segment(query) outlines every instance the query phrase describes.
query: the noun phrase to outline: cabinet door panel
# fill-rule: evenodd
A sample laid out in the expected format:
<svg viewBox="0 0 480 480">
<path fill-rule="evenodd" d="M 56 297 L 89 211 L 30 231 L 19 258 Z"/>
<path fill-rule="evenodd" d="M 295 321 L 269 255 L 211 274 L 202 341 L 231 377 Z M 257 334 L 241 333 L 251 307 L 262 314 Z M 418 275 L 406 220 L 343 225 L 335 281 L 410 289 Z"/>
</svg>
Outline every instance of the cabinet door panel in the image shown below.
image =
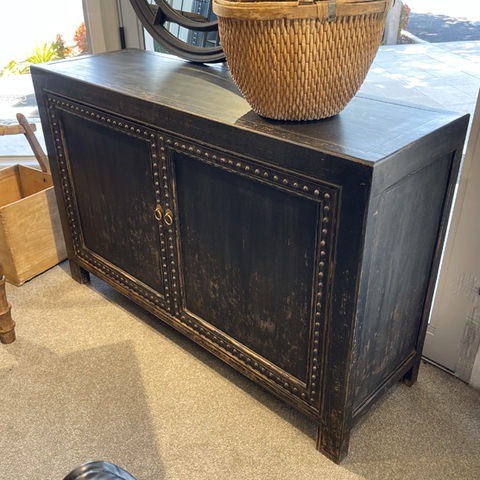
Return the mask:
<svg viewBox="0 0 480 480">
<path fill-rule="evenodd" d="M 317 235 L 318 202 L 311 200 L 204 163 L 186 155 L 175 154 L 175 168 L 184 289 L 184 308 L 190 313 L 206 321 L 270 362 L 306 384 L 310 343 Z"/>
<path fill-rule="evenodd" d="M 59 162 L 62 171 L 66 170 L 64 191 L 67 205 L 71 200 L 73 235 L 78 237 L 76 248 L 77 256 L 97 267 L 104 262 L 112 268 L 115 276 L 121 274 L 136 293 L 144 294 L 150 300 L 164 301 L 165 293 L 163 260 L 161 254 L 160 229 L 162 225 L 155 219 L 154 210 L 160 196 L 155 187 L 156 165 L 153 160 L 154 152 L 150 133 L 142 131 L 136 126 L 126 124 L 128 130 L 119 119 L 108 116 L 105 112 L 90 111 L 77 104 L 66 104 L 71 108 L 66 108 L 58 101 L 55 107 L 56 120 L 52 125 L 58 134 L 57 141 L 61 140 Z M 72 188 L 72 200 L 66 188 Z M 75 195 L 76 190 L 83 194 Z M 62 164 L 65 157 L 65 169 Z"/>
</svg>

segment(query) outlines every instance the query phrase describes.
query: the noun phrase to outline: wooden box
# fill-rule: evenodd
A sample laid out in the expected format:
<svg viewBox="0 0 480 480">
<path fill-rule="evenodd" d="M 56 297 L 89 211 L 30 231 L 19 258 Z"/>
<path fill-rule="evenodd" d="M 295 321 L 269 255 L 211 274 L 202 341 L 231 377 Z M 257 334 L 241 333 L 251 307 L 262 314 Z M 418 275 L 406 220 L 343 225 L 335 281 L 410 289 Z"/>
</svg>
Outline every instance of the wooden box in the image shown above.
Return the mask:
<svg viewBox="0 0 480 480">
<path fill-rule="evenodd" d="M 268 121 L 253 113 L 237 91 L 225 67 L 196 66 L 164 56 L 133 50 L 124 51 L 31 67 L 73 275 L 78 282 L 87 282 L 89 272 L 95 275 L 257 383 L 319 423 L 317 448 L 337 463 L 346 456 L 352 427 L 391 385 L 401 380 L 412 386 L 416 378 L 469 116 L 358 94 L 340 115 L 324 121 L 295 123 Z"/>
<path fill-rule="evenodd" d="M 35 169 L 17 165 L 0 170 L 0 258 L 4 264 L 6 281 L 19 287 L 26 281 L 50 268 L 66 258 L 67 254 L 51 176 Z"/>
</svg>

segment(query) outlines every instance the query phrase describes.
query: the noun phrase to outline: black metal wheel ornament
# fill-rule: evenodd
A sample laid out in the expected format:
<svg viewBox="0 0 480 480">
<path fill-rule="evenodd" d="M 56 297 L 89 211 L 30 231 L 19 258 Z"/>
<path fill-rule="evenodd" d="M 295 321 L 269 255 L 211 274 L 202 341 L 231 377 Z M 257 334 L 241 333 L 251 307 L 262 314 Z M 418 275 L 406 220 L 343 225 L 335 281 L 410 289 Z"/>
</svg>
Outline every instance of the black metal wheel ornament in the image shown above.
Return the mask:
<svg viewBox="0 0 480 480">
<path fill-rule="evenodd" d="M 218 35 L 218 23 L 212 11 L 212 0 L 154 0 L 153 4 L 147 0 L 129 0 L 144 27 L 157 43 L 169 52 L 189 61 L 203 63 L 224 62 L 225 58 L 222 48 L 219 44 Z M 189 11 L 184 10 L 185 4 L 189 4 Z M 177 35 L 171 33 L 177 26 Z M 179 38 L 182 31 L 184 39 Z M 188 32 L 185 36 L 185 30 L 181 30 L 186 28 Z"/>
</svg>

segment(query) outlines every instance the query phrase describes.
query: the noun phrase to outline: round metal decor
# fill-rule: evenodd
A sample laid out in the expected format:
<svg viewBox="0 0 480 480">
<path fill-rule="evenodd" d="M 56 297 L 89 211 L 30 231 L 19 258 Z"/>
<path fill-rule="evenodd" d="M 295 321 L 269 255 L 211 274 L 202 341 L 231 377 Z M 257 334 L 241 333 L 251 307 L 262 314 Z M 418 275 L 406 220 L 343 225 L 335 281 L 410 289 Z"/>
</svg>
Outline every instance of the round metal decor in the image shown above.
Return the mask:
<svg viewBox="0 0 480 480">
<path fill-rule="evenodd" d="M 212 12 L 212 0 L 129 0 L 144 27 L 157 43 L 167 51 L 189 61 L 205 63 L 221 62 L 225 60 L 223 50 L 219 43 L 217 16 Z"/>
</svg>

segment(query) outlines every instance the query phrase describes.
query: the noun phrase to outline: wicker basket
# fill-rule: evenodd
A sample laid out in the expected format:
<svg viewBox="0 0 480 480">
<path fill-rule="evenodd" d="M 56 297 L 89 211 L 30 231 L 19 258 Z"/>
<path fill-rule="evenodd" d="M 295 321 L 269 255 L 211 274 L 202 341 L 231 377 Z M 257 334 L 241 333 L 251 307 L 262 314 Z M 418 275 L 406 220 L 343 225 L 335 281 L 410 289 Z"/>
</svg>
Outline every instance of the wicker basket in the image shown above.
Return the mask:
<svg viewBox="0 0 480 480">
<path fill-rule="evenodd" d="M 242 93 L 255 112 L 265 117 L 282 120 L 313 120 L 333 116 L 345 108 L 361 86 L 373 61 L 381 41 L 387 14 L 394 0 L 373 1 L 369 0 L 320 0 L 315 3 L 311 0 L 287 1 L 238 1 L 214 0 L 213 8 L 218 17 L 220 38 L 232 77 Z"/>
</svg>

